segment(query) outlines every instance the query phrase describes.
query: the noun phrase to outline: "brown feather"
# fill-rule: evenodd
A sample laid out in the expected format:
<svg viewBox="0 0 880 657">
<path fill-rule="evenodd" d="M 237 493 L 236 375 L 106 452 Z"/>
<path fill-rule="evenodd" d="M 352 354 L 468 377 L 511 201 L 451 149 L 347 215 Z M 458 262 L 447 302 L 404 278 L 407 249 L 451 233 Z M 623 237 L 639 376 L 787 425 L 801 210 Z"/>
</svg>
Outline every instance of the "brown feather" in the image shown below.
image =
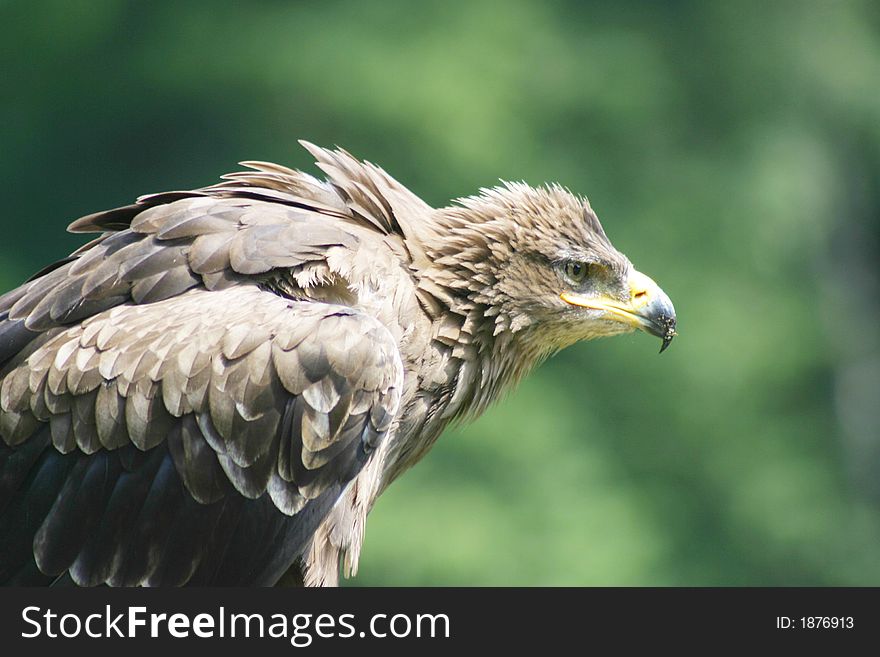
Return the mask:
<svg viewBox="0 0 880 657">
<path fill-rule="evenodd" d="M 11 450 L 31 440 L 63 453 L 83 452 L 63 488 L 77 491 L 89 463 L 114 462 L 132 475 L 175 471 L 178 482 L 155 492 L 156 500 L 171 499 L 174 485 L 190 504 L 213 505 L 236 499 L 270 500 L 279 513 L 291 515 L 305 582 L 334 583 L 339 562 L 355 572 L 367 514 L 381 491 L 428 451 L 449 421 L 478 414 L 547 355 L 579 339 L 620 332 L 620 326 L 578 315 L 559 295 L 568 289 L 559 265 L 570 260 L 594 264 L 604 271 L 602 294 L 624 300 L 631 263 L 611 245 L 589 203 L 555 184 L 538 188 L 511 182 L 435 210 L 380 168 L 339 149 L 328 150 L 303 142 L 327 180 L 271 163 L 244 162 L 250 170 L 227 174 L 216 186 L 142 196 L 136 203 L 78 219 L 70 231 L 104 233 L 68 257 L 43 269 L 34 279 L 0 298 L 0 440 Z M 66 545 L 51 545 L 53 532 L 42 531 L 37 560 L 75 574 L 76 582 L 154 583 L 161 573 L 158 535 L 143 535 L 133 547 L 111 532 L 103 551 L 116 561 L 95 571 Z M 74 507 L 70 500 L 56 503 L 50 525 L 65 528 Z M 150 512 L 173 523 L 176 511 L 159 506 Z M 135 485 L 145 496 L 154 479 L 144 478 Z M 194 561 L 178 570 L 184 580 L 195 572 Z M 86 509 L 90 522 L 97 522 L 102 510 Z M 90 491 L 95 504 L 106 498 Z"/>
</svg>

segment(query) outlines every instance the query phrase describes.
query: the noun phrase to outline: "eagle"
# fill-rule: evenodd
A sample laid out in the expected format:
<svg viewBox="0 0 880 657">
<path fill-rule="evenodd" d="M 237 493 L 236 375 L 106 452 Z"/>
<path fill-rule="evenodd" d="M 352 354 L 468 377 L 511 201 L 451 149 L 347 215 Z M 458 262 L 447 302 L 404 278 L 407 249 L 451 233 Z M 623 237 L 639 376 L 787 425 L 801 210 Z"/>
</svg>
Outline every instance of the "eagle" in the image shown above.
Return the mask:
<svg viewBox="0 0 880 657">
<path fill-rule="evenodd" d="M 337 585 L 341 574 L 356 574 L 367 516 L 384 488 L 425 455 L 450 422 L 473 419 L 548 356 L 576 342 L 639 329 L 662 339 L 662 352 L 675 335 L 675 311 L 668 296 L 611 244 L 588 201 L 557 184 L 503 183 L 435 210 L 380 168 L 341 149 L 324 149 L 303 141 L 325 178 L 271 163 L 251 161 L 208 188 L 145 195 L 132 204 L 82 217 L 69 226 L 70 232 L 100 235 L 0 298 L 0 583 L 7 585 L 211 586 Z"/>
</svg>

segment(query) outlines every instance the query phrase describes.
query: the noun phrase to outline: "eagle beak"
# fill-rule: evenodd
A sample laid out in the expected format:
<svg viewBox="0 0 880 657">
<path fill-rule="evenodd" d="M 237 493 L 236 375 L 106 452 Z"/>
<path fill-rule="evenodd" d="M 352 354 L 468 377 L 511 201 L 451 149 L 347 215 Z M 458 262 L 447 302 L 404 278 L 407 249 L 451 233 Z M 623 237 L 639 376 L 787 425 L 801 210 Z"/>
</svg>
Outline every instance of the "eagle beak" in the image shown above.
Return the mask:
<svg viewBox="0 0 880 657">
<path fill-rule="evenodd" d="M 597 297 L 588 296 L 569 291 L 563 292 L 560 296 L 563 301 L 572 305 L 597 310 L 604 311 L 611 320 L 620 322 L 641 330 L 662 339 L 661 353 L 666 349 L 677 334 L 675 330 L 676 322 L 675 310 L 670 299 L 652 279 L 636 270 L 631 270 L 628 282 L 629 300 L 624 302 L 619 299 L 604 295 Z"/>
</svg>

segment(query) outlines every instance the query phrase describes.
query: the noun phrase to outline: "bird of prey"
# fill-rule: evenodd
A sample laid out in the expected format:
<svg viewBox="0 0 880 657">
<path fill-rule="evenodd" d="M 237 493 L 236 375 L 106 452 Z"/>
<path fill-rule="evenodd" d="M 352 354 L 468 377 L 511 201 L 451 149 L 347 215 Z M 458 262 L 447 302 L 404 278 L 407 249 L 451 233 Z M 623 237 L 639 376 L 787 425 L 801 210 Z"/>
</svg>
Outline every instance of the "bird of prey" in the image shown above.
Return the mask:
<svg viewBox="0 0 880 657">
<path fill-rule="evenodd" d="M 333 585 L 356 570 L 367 515 L 385 487 L 424 456 L 450 421 L 475 417 L 544 358 L 574 342 L 641 329 L 669 343 L 675 334 L 675 310 L 666 294 L 613 247 L 588 202 L 555 184 L 536 188 L 509 182 L 434 210 L 380 168 L 340 150 L 326 150 L 303 141 L 326 179 L 274 164 L 250 161 L 211 187 L 146 195 L 130 205 L 80 218 L 68 230 L 101 235 L 0 298 L 0 583 L 15 585 Z"/>
</svg>

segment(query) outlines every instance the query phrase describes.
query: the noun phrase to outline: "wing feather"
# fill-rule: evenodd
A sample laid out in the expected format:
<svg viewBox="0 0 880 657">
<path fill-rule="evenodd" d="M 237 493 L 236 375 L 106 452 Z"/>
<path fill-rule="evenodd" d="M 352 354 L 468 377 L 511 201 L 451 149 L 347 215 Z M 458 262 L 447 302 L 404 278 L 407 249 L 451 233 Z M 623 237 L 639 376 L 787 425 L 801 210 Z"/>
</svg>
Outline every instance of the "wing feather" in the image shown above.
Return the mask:
<svg viewBox="0 0 880 657">
<path fill-rule="evenodd" d="M 164 530 L 170 542 L 211 532 L 221 513 L 219 505 L 230 496 L 269 500 L 278 513 L 292 520 L 313 501 L 328 510 L 327 495 L 337 495 L 358 472 L 397 412 L 404 373 L 397 348 L 388 330 L 371 317 L 338 305 L 285 299 L 252 285 L 215 292 L 196 289 L 160 302 L 105 311 L 44 341 L 25 359 L 6 367 L 0 387 L 0 435 L 7 458 L 22 449 L 22 468 L 36 468 L 31 443 L 49 429 L 55 449 L 77 460 L 35 534 L 35 558 L 41 572 L 55 576 L 69 570 L 76 583 L 146 583 L 187 581 L 199 569 L 199 555 L 188 554 L 180 564 L 160 540 Z M 128 486 L 131 509 L 141 508 L 135 521 L 123 521 L 120 509 L 124 502 L 113 495 L 117 484 L 147 465 L 142 460 L 131 475 L 120 457 L 129 450 L 147 455 L 163 449 L 169 456 L 146 483 Z M 193 528 L 163 506 L 180 497 L 176 485 L 195 506 L 204 510 L 204 518 Z M 0 507 L 22 492 L 7 484 Z M 114 547 L 94 544 L 93 532 L 104 534 Z M 6 476 L 20 489 L 22 474 Z"/>
<path fill-rule="evenodd" d="M 430 209 L 376 166 L 355 161 L 349 154 L 306 145 L 331 178 L 326 182 L 272 163 L 246 162 L 251 171 L 230 174 L 211 188 L 147 195 L 132 204 L 78 219 L 68 229 L 101 235 L 0 298 L 0 581 L 28 583 L 71 581 L 78 584 L 272 583 L 306 547 L 312 533 L 394 423 L 404 376 L 395 338 L 377 320 L 349 307 L 325 301 L 355 302 L 347 281 L 334 279 L 328 259 L 376 250 L 370 239 L 399 251 L 404 229 L 412 239 L 420 228 L 406 217 Z M 330 292 L 311 301 L 303 288 L 325 285 Z"/>
</svg>

